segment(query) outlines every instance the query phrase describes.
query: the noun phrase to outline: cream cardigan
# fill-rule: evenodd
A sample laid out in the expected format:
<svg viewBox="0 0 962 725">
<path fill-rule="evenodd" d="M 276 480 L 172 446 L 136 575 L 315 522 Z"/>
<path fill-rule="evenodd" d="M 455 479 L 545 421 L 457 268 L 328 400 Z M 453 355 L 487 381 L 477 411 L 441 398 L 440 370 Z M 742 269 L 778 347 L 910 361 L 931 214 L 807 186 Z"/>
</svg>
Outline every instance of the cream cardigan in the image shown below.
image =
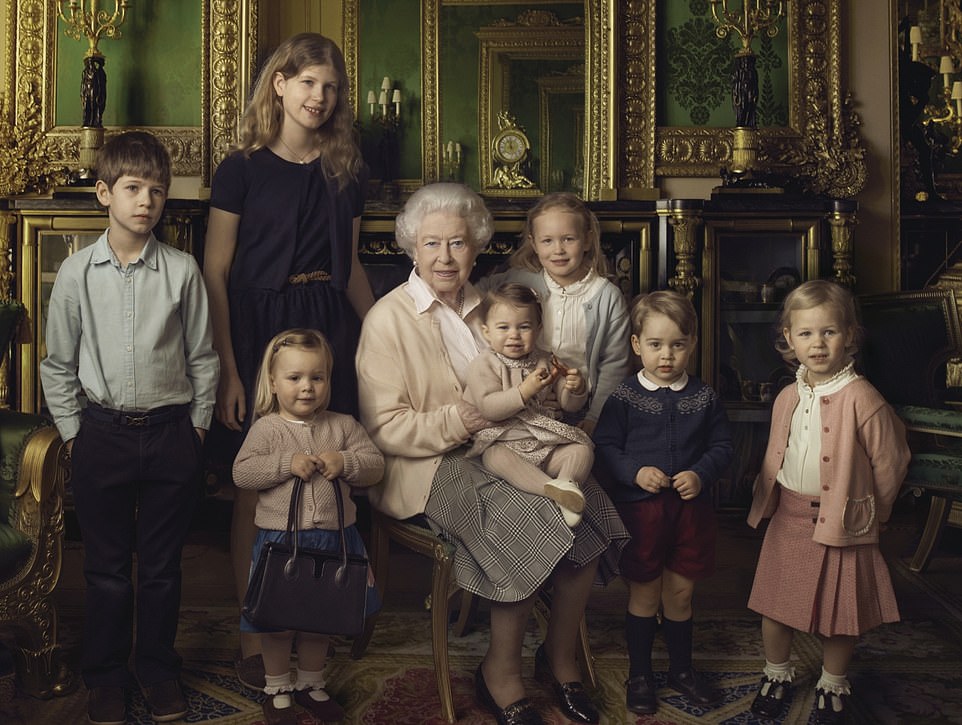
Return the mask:
<svg viewBox="0 0 962 725">
<path fill-rule="evenodd" d="M 369 499 L 375 507 L 396 518 L 406 518 L 423 512 L 435 474 L 444 454 L 467 443 L 470 438 L 456 407 L 464 392 L 448 358 L 438 323 L 428 311 L 418 314 L 405 282 L 380 299 L 368 313 L 363 322 L 356 360 L 359 392 L 360 419 L 374 442 L 385 455 L 385 473 L 382 482 L 368 490 Z M 464 319 L 472 328 L 481 325 L 476 307 Z"/>
</svg>

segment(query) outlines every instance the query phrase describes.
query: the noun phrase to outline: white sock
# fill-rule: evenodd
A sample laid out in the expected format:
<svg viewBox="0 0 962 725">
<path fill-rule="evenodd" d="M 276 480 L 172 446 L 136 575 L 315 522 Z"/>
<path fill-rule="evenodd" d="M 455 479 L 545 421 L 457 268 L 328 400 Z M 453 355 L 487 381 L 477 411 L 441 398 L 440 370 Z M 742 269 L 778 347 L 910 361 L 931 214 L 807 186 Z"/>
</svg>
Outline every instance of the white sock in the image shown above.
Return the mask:
<svg viewBox="0 0 962 725">
<path fill-rule="evenodd" d="M 321 702 L 329 700 L 330 697 L 324 688 L 326 687 L 326 681 L 323 675 L 323 671 L 308 671 L 298 668 L 294 688 L 299 691 L 304 690 L 309 690 L 309 696 L 316 701 Z"/>
<path fill-rule="evenodd" d="M 781 682 L 790 683 L 794 681 L 795 677 L 795 668 L 788 661 L 778 664 L 767 661 L 763 670 L 763 674 L 770 680 L 777 682 Z"/>
<path fill-rule="evenodd" d="M 816 684 L 816 689 L 821 689 L 827 692 L 837 695 L 851 695 L 851 687 L 846 675 L 834 675 L 826 671 L 823 666 L 820 678 Z"/>
<path fill-rule="evenodd" d="M 294 690 L 289 673 L 282 675 L 271 675 L 265 674 L 265 683 L 264 692 L 268 695 L 274 695 L 273 700 L 274 707 L 278 709 L 284 709 L 292 706 L 292 701 L 289 693 Z"/>
</svg>

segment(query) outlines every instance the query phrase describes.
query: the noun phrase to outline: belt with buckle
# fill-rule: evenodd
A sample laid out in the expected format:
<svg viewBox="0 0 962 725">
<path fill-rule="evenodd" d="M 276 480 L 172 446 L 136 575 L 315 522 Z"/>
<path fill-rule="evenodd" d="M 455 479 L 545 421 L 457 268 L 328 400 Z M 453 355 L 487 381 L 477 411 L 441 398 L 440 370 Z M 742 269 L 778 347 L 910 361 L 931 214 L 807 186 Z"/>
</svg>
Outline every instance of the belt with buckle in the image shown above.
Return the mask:
<svg viewBox="0 0 962 725">
<path fill-rule="evenodd" d="M 109 409 L 90 402 L 84 410 L 84 414 L 95 421 L 127 427 L 148 427 L 158 425 L 182 418 L 189 413 L 189 404 L 164 406 L 147 411 L 124 411 Z"/>
</svg>

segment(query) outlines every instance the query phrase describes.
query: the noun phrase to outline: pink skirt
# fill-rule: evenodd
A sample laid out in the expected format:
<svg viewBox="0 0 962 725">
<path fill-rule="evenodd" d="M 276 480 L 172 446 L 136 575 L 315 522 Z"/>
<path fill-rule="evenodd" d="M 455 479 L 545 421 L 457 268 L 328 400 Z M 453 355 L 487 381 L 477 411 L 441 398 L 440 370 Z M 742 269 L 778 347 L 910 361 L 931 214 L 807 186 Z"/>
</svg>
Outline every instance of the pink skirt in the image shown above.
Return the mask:
<svg viewBox="0 0 962 725">
<path fill-rule="evenodd" d="M 765 535 L 748 604 L 751 610 L 794 629 L 824 636 L 843 635 L 857 636 L 881 624 L 900 621 L 899 612 L 888 568 L 876 543 L 841 547 L 826 546 L 812 540 L 818 508 L 818 497 L 804 496 L 781 487 L 779 502 Z"/>
</svg>

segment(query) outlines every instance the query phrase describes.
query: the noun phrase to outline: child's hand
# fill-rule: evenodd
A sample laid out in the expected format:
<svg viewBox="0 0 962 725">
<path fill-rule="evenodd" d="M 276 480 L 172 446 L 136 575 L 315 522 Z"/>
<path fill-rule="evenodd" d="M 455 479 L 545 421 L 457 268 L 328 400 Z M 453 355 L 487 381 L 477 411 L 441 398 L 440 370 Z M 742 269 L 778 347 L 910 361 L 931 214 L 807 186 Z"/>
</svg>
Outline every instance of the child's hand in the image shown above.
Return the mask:
<svg viewBox="0 0 962 725">
<path fill-rule="evenodd" d="M 699 477 L 695 472 L 688 470 L 676 474 L 672 479 L 672 487 L 677 491 L 683 500 L 689 500 L 698 496 L 702 489 L 702 485 Z"/>
<path fill-rule="evenodd" d="M 551 384 L 551 376 L 547 368 L 543 366 L 540 366 L 526 376 L 519 386 L 523 401 L 527 402 L 533 398 L 545 388 Z"/>
<path fill-rule="evenodd" d="M 577 368 L 570 368 L 566 371 L 564 388 L 568 391 L 574 394 L 579 395 L 584 393 L 586 388 L 586 383 L 579 369 Z"/>
<path fill-rule="evenodd" d="M 344 470 L 344 459 L 342 454 L 337 451 L 324 451 L 317 456 L 318 461 L 317 465 L 317 469 L 326 479 L 333 480 L 341 476 Z"/>
<path fill-rule="evenodd" d="M 666 474 L 656 467 L 646 466 L 638 470 L 635 479 L 635 483 L 644 490 L 653 493 L 659 493 L 662 488 L 666 488 L 671 486 L 671 480 Z"/>
<path fill-rule="evenodd" d="M 309 481 L 317 470 L 317 458 L 307 454 L 297 453 L 293 455 L 291 463 L 291 473 L 305 481 Z"/>
</svg>

